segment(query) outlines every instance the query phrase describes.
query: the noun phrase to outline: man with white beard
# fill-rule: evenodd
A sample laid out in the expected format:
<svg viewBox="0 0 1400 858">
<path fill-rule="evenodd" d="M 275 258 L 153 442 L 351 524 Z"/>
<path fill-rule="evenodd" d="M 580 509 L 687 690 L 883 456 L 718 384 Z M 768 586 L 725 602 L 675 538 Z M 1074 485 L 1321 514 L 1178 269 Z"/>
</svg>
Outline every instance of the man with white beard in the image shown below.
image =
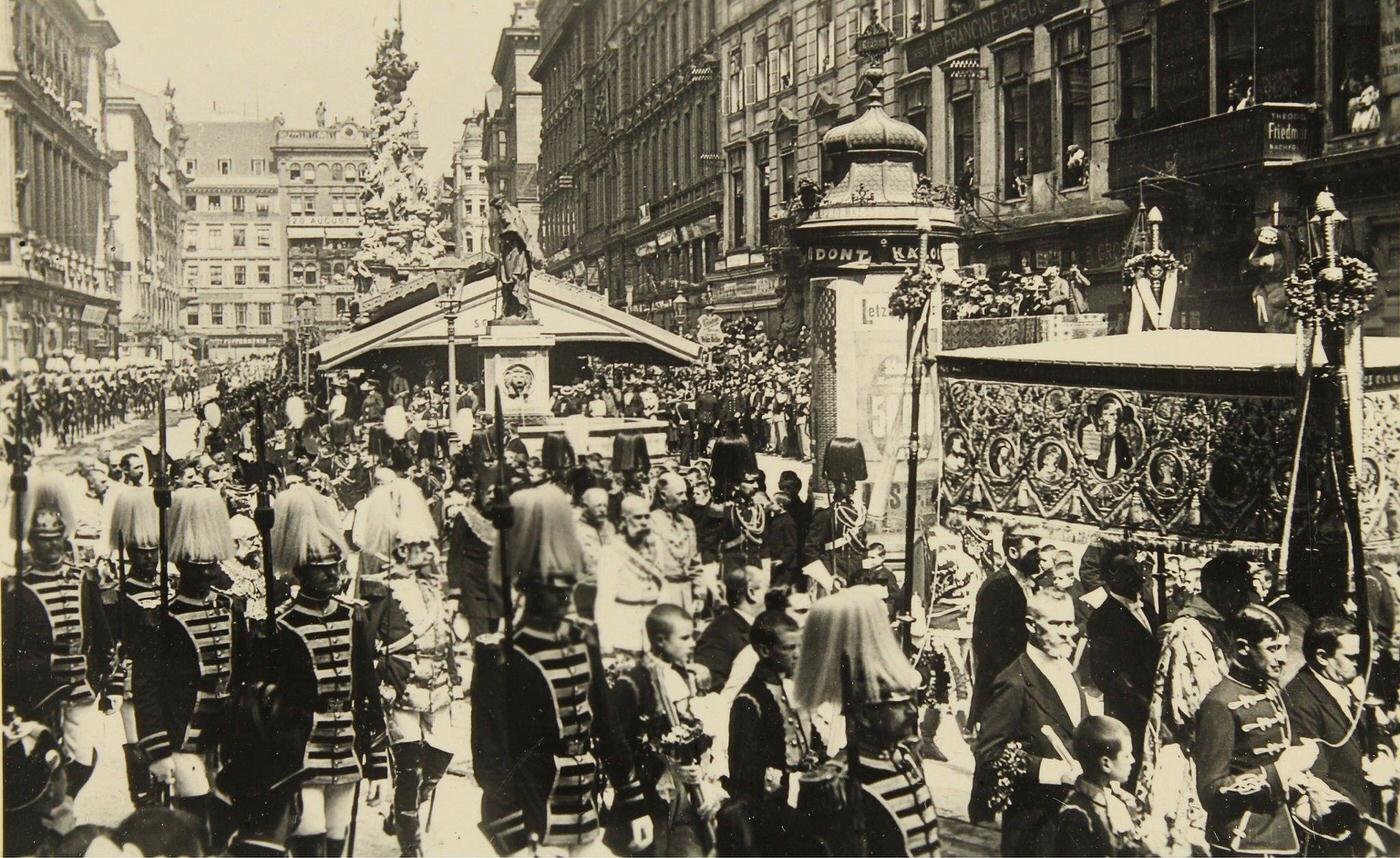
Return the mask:
<svg viewBox="0 0 1400 858">
<path fill-rule="evenodd" d="M 621 539 L 614 539 L 605 547 L 599 573 L 595 614 L 603 654 L 641 658 L 647 651 L 645 622 L 650 610 L 658 604 L 664 579 L 657 566 L 651 530 L 649 503 L 643 498 L 628 493 L 621 501 Z"/>
<path fill-rule="evenodd" d="M 680 606 L 691 616 L 695 616 L 698 601 L 696 589 L 700 583 L 701 567 L 695 525 L 684 512 L 689 488 L 684 479 L 676 472 L 666 472 L 657 481 L 658 508 L 651 511 L 650 525 L 655 545 L 655 560 L 665 580 L 659 601 Z"/>
</svg>

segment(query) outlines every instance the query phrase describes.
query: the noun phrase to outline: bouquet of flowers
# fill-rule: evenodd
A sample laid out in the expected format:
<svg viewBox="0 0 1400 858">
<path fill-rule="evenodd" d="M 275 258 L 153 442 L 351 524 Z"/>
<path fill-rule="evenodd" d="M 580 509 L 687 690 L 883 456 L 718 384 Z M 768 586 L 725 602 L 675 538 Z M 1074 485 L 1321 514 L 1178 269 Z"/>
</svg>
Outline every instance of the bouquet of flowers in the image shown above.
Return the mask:
<svg viewBox="0 0 1400 858">
<path fill-rule="evenodd" d="M 994 763 L 995 781 L 992 794 L 989 800 L 989 805 L 993 811 L 1001 811 L 1009 807 L 1014 793 L 1017 781 L 1027 773 L 1029 766 L 1029 759 L 1023 742 L 1011 741 L 1004 748 Z"/>
<path fill-rule="evenodd" d="M 1325 326 L 1340 326 L 1364 316 L 1376 291 L 1378 276 L 1375 270 L 1362 260 L 1348 256 L 1339 257 L 1334 267 L 1323 257 L 1317 257 L 1300 265 L 1285 282 L 1290 314 L 1305 324 L 1321 324 Z"/>
<path fill-rule="evenodd" d="M 648 743 L 655 752 L 678 765 L 698 765 L 713 743 L 713 737 L 707 734 L 698 720 L 684 719 L 663 733 L 649 737 Z"/>
</svg>

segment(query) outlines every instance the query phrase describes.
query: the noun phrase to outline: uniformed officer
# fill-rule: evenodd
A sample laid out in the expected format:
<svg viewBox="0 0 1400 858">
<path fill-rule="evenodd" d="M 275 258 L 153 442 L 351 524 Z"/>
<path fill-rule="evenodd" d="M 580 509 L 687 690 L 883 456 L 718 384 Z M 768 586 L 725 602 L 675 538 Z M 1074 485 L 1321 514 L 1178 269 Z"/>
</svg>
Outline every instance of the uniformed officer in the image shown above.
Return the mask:
<svg viewBox="0 0 1400 858">
<path fill-rule="evenodd" d="M 91 776 L 96 764 L 97 714 L 95 690 L 102 688 L 111 669 L 113 643 L 95 577 L 77 568 L 72 561 L 72 539 L 77 521 L 70 493 L 59 474 L 35 472 L 24 496 L 18 534 L 11 525 L 11 538 L 25 541 L 24 568 L 4 586 L 4 703 L 21 718 L 44 723 L 61 739 L 66 754 L 67 794 L 75 798 Z"/>
<path fill-rule="evenodd" d="M 1288 633 L 1281 619 L 1270 608 L 1248 604 L 1228 625 L 1234 648 L 1229 673 L 1207 695 L 1197 715 L 1194 753 L 1197 770 L 1197 790 L 1206 813 L 1206 839 L 1214 854 L 1295 854 L 1299 849 L 1299 840 L 1289 808 L 1289 792 L 1308 786 L 1310 791 L 1316 778 L 1307 773 L 1319 754 L 1316 741 L 1292 745 L 1289 721 L 1278 683 L 1286 661 Z"/>
<path fill-rule="evenodd" d="M 867 552 L 865 531 L 866 509 L 856 495 L 857 484 L 868 477 L 863 447 L 859 440 L 852 438 L 833 438 L 828 443 L 823 461 L 823 476 L 831 485 L 833 494 L 830 506 L 815 512 L 802 554 L 800 565 L 812 575 L 811 564 L 820 563 L 826 573 L 830 580 L 817 582 L 824 590 L 842 587 L 858 578 Z"/>
<path fill-rule="evenodd" d="M 493 553 L 493 575 L 498 574 L 504 549 L 511 581 L 519 586 L 525 598 L 523 614 L 509 642 L 493 637 L 478 638 L 472 681 L 472 756 L 475 776 L 483 788 L 481 826 L 499 854 L 509 854 L 533 845 L 542 854 L 573 855 L 591 852 L 600 828 L 598 803 L 604 771 L 614 791 L 613 815 L 629 827 L 633 852 L 649 847 L 653 831 L 628 747 L 609 696 L 599 649 L 580 627 L 566 620 L 570 598 L 584 562 L 567 497 L 557 487 L 546 485 L 516 492 L 510 499 L 515 523 Z"/>
<path fill-rule="evenodd" d="M 125 677 L 121 710 L 125 739 L 123 746 L 130 796 L 134 807 L 154 805 L 158 800 L 148 761 L 139 742 L 140 736 L 136 723 L 136 710 L 131 674 L 131 663 L 135 658 L 134 651 L 153 640 L 161 605 L 159 586 L 159 518 L 152 487 L 132 487 L 117 489 L 110 521 L 110 543 L 120 551 L 121 591 L 117 605 L 119 653 L 125 662 L 123 666 Z"/>
<path fill-rule="evenodd" d="M 280 689 L 284 702 L 310 719 L 298 732 L 304 773 L 301 795 L 302 814 L 288 841 L 292 855 L 342 855 L 357 783 L 363 778 L 380 779 L 388 775 L 383 710 L 379 699 L 373 659 L 373 636 L 362 603 L 340 596 L 345 548 L 333 502 L 306 486 L 297 484 L 278 494 L 271 540 L 274 565 L 278 574 L 293 574 L 301 585 L 295 597 L 277 612 L 277 631 L 271 642 L 265 679 Z"/>
<path fill-rule="evenodd" d="M 407 479 L 397 478 L 377 489 L 367 501 L 365 513 L 385 530 L 382 544 L 388 547 L 391 559 L 386 578 L 387 593 L 379 605 L 375 632 L 379 663 L 380 685 L 386 713 L 394 781 L 394 811 L 386 827 L 393 830 L 404 855 L 420 855 L 419 808 L 430 797 L 451 763 L 449 708 L 460 680 L 453 655 L 451 617 L 456 608 L 447 601 L 445 574 L 436 552 L 437 529 L 420 489 Z"/>
<path fill-rule="evenodd" d="M 822 801 L 820 793 L 833 787 L 819 778 L 804 778 L 803 789 L 812 788 L 818 795 L 799 794 L 797 831 L 821 841 L 801 845 L 803 853 L 825 848 L 829 854 L 863 854 L 873 856 L 937 856 L 940 847 L 937 814 L 920 761 L 911 748 L 918 723 L 914 695 L 921 681 L 917 670 L 906 660 L 890 627 L 882 594 L 874 587 L 852 587 L 817 601 L 807 619 L 794 681 L 795 702 L 810 713 L 825 705 L 844 704 L 848 744 L 854 743 L 855 754 L 848 753 L 825 768 L 836 772 L 853 761 L 860 792 L 863 832 L 852 824 L 849 808 L 833 813 L 831 802 Z M 849 767 L 831 780 L 836 783 L 850 776 Z M 855 842 L 852 834 L 863 833 L 864 842 Z"/>
<path fill-rule="evenodd" d="M 151 632 L 152 638 L 133 651 L 133 683 L 137 727 L 154 779 L 172 787 L 174 805 L 206 821 L 210 848 L 219 850 L 226 841 L 232 819 L 229 807 L 209 789 L 218 769 L 220 732 L 227 719 L 233 688 L 249 665 L 247 631 L 243 611 L 236 601 L 213 590 L 223 563 L 235 554 L 226 504 L 216 491 L 203 486 L 176 490 L 168 519 L 168 555 L 179 570 L 179 584 L 166 618 Z"/>
</svg>

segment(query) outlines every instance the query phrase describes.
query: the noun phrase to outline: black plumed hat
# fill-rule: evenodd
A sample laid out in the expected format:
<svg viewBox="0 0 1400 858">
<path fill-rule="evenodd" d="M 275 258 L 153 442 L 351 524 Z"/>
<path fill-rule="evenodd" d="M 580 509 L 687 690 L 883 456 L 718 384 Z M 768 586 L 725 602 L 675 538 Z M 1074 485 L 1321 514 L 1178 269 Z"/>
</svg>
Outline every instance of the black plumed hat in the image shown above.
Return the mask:
<svg viewBox="0 0 1400 858">
<path fill-rule="evenodd" d="M 611 470 L 618 472 L 629 472 L 646 471 L 650 469 L 651 464 L 645 436 L 638 432 L 622 432 L 614 437 Z"/>
<path fill-rule="evenodd" d="M 716 439 L 712 450 L 710 475 L 714 482 L 719 497 L 725 497 L 733 486 L 739 483 L 745 475 L 758 470 L 755 456 L 747 439 L 741 436 L 725 436 Z"/>
<path fill-rule="evenodd" d="M 561 431 L 556 431 L 545 435 L 542 440 L 541 458 L 543 467 L 550 471 L 562 470 L 571 468 L 575 465 L 576 459 L 575 452 L 567 436 Z"/>
<path fill-rule="evenodd" d="M 858 439 L 847 437 L 835 437 L 828 442 L 823 459 L 823 475 L 826 480 L 833 482 L 861 482 L 868 478 L 865 454 L 861 443 Z"/>
<path fill-rule="evenodd" d="M 339 417 L 332 420 L 329 427 L 329 432 L 331 444 L 337 447 L 343 447 L 352 441 L 354 434 L 354 422 L 346 417 Z"/>
</svg>

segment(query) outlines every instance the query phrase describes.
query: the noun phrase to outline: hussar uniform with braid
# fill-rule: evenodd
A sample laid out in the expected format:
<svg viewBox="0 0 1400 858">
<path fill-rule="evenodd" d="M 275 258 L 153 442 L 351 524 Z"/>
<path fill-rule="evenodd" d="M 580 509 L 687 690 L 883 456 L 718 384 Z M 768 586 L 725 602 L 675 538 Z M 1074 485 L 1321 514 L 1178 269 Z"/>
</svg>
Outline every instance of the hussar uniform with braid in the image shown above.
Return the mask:
<svg viewBox="0 0 1400 858">
<path fill-rule="evenodd" d="M 6 708 L 20 717 L 48 725 L 62 740 L 68 760 L 68 795 L 76 795 L 90 777 L 95 766 L 97 733 L 95 691 L 102 688 L 111 667 L 113 643 L 95 577 L 73 565 L 71 542 L 77 521 L 71 497 L 59 475 L 41 473 L 33 475 L 21 512 L 21 530 L 10 535 L 27 543 L 24 567 L 4 585 L 4 700 Z"/>
</svg>

